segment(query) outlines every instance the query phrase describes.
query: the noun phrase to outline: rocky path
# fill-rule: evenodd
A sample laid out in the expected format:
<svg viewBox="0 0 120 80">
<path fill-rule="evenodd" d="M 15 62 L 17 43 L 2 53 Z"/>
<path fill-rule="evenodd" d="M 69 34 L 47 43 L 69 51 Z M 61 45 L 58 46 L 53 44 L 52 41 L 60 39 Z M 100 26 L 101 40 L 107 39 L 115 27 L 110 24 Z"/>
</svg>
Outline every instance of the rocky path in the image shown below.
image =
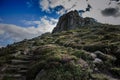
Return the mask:
<svg viewBox="0 0 120 80">
<path fill-rule="evenodd" d="M 1 69 L 0 80 L 4 79 L 7 80 L 26 80 L 26 74 L 29 68 L 30 63 L 35 60 L 33 60 L 33 56 L 31 55 L 27 55 L 21 54 L 20 57 L 16 57 L 10 60 L 10 63 L 5 66 L 4 65 Z"/>
</svg>

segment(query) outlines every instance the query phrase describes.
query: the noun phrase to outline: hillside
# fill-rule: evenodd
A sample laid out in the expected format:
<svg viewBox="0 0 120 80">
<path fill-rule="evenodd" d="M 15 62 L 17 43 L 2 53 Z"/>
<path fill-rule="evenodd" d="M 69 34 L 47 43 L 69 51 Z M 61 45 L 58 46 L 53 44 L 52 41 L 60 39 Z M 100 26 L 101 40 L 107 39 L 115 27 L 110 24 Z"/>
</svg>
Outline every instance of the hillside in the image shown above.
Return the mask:
<svg viewBox="0 0 120 80">
<path fill-rule="evenodd" d="M 46 33 L 41 35 L 41 36 L 28 40 L 27 39 L 20 42 L 9 45 L 7 47 L 3 48 L 0 49 L 0 80 L 120 80 L 120 30 L 120 26 L 118 25 L 98 24 L 98 23 L 94 25 L 92 24 L 88 25 L 88 24 L 81 27 L 74 28 L 71 29 L 61 30 L 65 28 L 61 28 L 60 32 L 59 30 L 58 30 L 52 33 Z"/>
</svg>

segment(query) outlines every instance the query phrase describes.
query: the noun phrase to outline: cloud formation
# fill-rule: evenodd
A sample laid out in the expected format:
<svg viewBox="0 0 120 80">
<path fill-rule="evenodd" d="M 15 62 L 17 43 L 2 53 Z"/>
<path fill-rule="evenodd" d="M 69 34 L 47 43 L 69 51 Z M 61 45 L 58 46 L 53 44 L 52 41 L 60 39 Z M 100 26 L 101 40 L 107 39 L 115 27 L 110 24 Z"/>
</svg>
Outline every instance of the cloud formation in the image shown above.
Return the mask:
<svg viewBox="0 0 120 80">
<path fill-rule="evenodd" d="M 54 9 L 59 6 L 62 7 L 57 13 L 60 14 L 64 14 L 62 13 L 68 12 L 72 10 L 76 10 L 74 9 L 79 10 L 83 10 L 84 9 L 85 10 L 87 6 L 86 1 L 87 0 L 40 0 L 40 7 L 41 7 L 43 11 L 48 11 L 49 13 L 50 9 Z"/>
<path fill-rule="evenodd" d="M 40 21 L 24 21 L 24 24 L 26 24 L 30 25 L 34 23 L 35 24 L 37 24 L 37 27 L 32 26 L 28 27 L 23 27 L 11 24 L 6 24 L 0 23 L 0 43 L 3 43 L 7 42 L 7 40 L 12 40 L 10 41 L 16 42 L 20 41 L 24 39 L 28 39 L 41 35 L 43 33 L 47 32 L 51 32 L 52 30 L 55 26 L 57 22 L 57 20 L 53 18 L 49 18 L 45 16 L 46 17 L 41 18 Z M 1 47 L 2 44 L 0 44 Z"/>
<path fill-rule="evenodd" d="M 103 23 L 116 24 L 114 25 L 119 24 L 120 24 L 120 18 L 119 13 L 120 15 L 120 10 L 117 9 L 116 7 L 118 7 L 120 9 L 120 2 L 119 0 L 39 0 L 40 8 L 44 11 L 51 12 L 52 10 L 50 9 L 56 10 L 58 14 L 62 15 L 63 14 L 72 10 L 77 10 L 79 11 L 81 16 L 86 17 L 90 17 L 94 18 L 98 21 Z M 111 11 L 111 9 L 110 8 L 114 9 L 113 10 L 112 14 Z M 108 17 L 105 17 L 106 16 Z"/>
<path fill-rule="evenodd" d="M 102 15 L 104 16 L 111 17 L 109 16 L 116 17 L 120 17 L 120 3 L 119 5 L 120 1 L 120 0 L 110 0 L 109 5 L 108 3 L 109 6 L 102 10 L 101 11 Z"/>
<path fill-rule="evenodd" d="M 11 38 L 16 41 L 27 38 L 32 37 L 30 36 L 38 33 L 38 31 L 33 27 L 26 28 L 18 26 L 11 24 L 0 24 L 0 31 L 1 29 L 0 35 L 4 35 L 8 35 L 7 38 Z M 3 37 L 3 39 L 6 39 L 4 38 L 7 36 Z"/>
<path fill-rule="evenodd" d="M 83 17 L 87 17 L 85 16 L 95 18 L 98 22 L 110 24 L 119 25 L 120 23 L 120 16 L 118 16 L 118 13 L 116 18 L 115 16 L 111 14 L 112 15 L 105 17 L 107 16 L 103 15 L 102 11 L 104 11 L 104 10 L 109 8 L 113 8 L 120 7 L 116 4 L 119 4 L 115 1 L 112 1 L 110 5 L 109 4 L 110 0 L 88 0 L 90 5 L 92 6 L 92 8 L 90 12 L 87 12 L 83 14 Z"/>
<path fill-rule="evenodd" d="M 104 15 L 102 16 L 108 16 L 119 17 L 120 15 L 120 9 L 118 7 L 114 8 L 113 8 L 109 7 L 111 8 L 106 8 L 100 12 Z"/>
</svg>

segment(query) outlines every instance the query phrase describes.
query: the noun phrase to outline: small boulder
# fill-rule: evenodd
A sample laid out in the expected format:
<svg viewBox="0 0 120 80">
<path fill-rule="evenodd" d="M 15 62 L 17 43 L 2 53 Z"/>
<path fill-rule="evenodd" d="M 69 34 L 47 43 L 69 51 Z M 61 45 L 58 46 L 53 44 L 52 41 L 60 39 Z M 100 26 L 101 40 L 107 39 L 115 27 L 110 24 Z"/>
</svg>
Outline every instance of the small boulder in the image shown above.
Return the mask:
<svg viewBox="0 0 120 80">
<path fill-rule="evenodd" d="M 98 58 L 104 61 L 109 61 L 107 60 L 111 61 L 115 61 L 116 59 L 117 58 L 111 55 L 105 54 L 100 51 L 97 51 L 93 53 L 97 55 L 97 59 Z"/>
<path fill-rule="evenodd" d="M 37 75 L 35 78 L 35 80 L 39 80 L 43 77 L 45 76 L 43 75 L 47 75 L 46 74 L 45 70 L 41 70 Z"/>
<path fill-rule="evenodd" d="M 98 56 L 104 56 L 104 53 L 100 51 L 95 51 L 94 54 L 96 54 Z"/>
<path fill-rule="evenodd" d="M 96 51 L 93 53 L 97 55 L 97 58 L 104 60 L 105 60 L 106 57 L 104 53 L 100 51 Z"/>
<path fill-rule="evenodd" d="M 93 61 L 93 63 L 98 64 L 100 64 L 104 62 L 100 59 L 98 58 L 94 58 L 96 59 Z"/>
<path fill-rule="evenodd" d="M 92 53 L 90 53 L 91 58 L 94 60 L 97 56 L 96 54 Z"/>
<path fill-rule="evenodd" d="M 83 68 L 88 68 L 88 66 L 89 66 L 87 62 L 80 58 L 77 62 L 79 64 L 81 64 L 79 65 Z"/>
</svg>

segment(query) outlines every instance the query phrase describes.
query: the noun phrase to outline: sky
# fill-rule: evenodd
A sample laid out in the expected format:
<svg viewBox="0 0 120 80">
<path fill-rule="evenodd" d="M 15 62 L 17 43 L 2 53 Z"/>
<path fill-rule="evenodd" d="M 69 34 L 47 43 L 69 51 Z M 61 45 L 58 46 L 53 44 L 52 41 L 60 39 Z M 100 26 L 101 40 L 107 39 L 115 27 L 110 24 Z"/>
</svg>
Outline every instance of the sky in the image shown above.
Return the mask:
<svg viewBox="0 0 120 80">
<path fill-rule="evenodd" d="M 58 21 L 60 16 L 70 11 L 74 10 L 78 10 L 78 11 L 82 17 L 90 17 L 95 18 L 98 22 L 116 25 L 120 25 L 120 1 L 118 0 L 0 0 L 0 47 L 6 46 L 6 45 L 26 39 L 30 39 L 41 35 L 42 34 L 46 32 L 51 32 L 56 25 Z"/>
</svg>

